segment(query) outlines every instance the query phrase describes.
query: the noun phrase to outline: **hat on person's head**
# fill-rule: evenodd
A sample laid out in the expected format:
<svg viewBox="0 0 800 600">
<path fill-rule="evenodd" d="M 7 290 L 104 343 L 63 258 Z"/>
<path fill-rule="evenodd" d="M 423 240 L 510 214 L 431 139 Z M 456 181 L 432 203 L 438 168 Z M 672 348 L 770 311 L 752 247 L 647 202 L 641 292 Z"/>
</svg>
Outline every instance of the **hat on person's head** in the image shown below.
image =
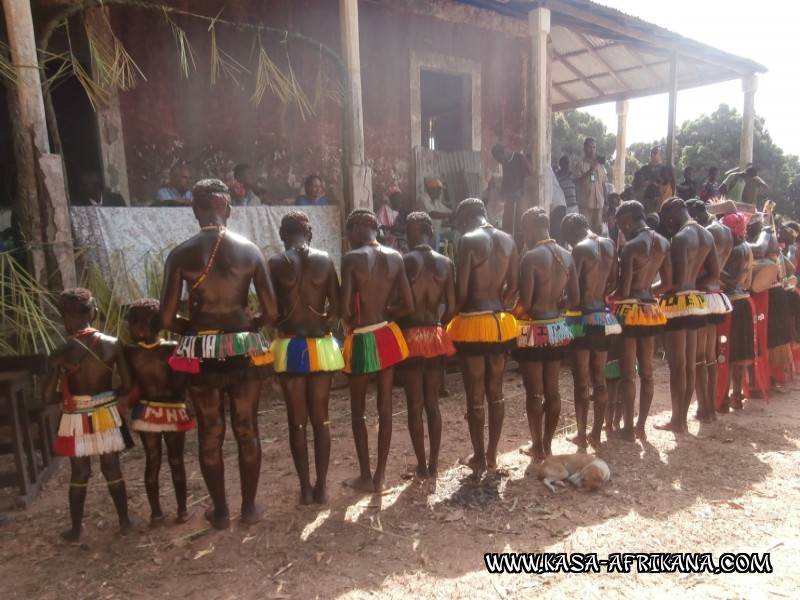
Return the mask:
<svg viewBox="0 0 800 600">
<path fill-rule="evenodd" d="M 447 189 L 445 185 L 438 178 L 432 177 L 424 177 L 424 187 L 427 189 Z"/>
</svg>

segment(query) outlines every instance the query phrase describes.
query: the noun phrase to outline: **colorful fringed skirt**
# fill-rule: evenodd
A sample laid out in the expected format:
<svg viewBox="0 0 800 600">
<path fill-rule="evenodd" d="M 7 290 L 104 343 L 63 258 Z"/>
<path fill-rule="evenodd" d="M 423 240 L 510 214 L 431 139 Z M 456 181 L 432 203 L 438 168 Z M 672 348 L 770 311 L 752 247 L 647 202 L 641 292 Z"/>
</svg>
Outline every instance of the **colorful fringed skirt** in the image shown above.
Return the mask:
<svg viewBox="0 0 800 600">
<path fill-rule="evenodd" d="M 626 337 L 653 337 L 662 331 L 667 321 L 665 314 L 655 299 L 649 301 L 630 298 L 615 302 L 613 312 L 622 328 L 621 336 Z"/>
<path fill-rule="evenodd" d="M 122 451 L 127 447 L 122 430 L 124 424 L 117 407 L 117 399 L 112 391 L 90 396 L 71 396 L 67 390 L 61 389 L 65 399 L 61 407 L 62 413 L 54 448 L 56 455 L 70 457 L 82 457 L 99 455 Z"/>
<path fill-rule="evenodd" d="M 164 399 L 157 400 L 138 399 L 131 409 L 131 430 L 141 432 L 185 432 L 195 428 L 195 421 L 187 413 L 185 403 L 179 400 Z"/>
<path fill-rule="evenodd" d="M 729 340 L 729 362 L 734 365 L 751 365 L 755 358 L 755 323 L 749 293 L 730 297 L 732 307 Z"/>
<path fill-rule="evenodd" d="M 460 313 L 453 318 L 448 325 L 446 330 L 459 354 L 469 355 L 502 354 L 516 347 L 516 339 L 518 335 L 517 321 L 511 313 L 503 312 L 482 311 L 473 313 Z"/>
<path fill-rule="evenodd" d="M 703 295 L 695 291 L 683 291 L 663 294 L 658 302 L 667 319 L 665 331 L 678 331 L 688 329 L 698 329 L 704 327 L 707 323 L 708 310 Z"/>
<path fill-rule="evenodd" d="M 196 335 L 184 335 L 169 360 L 170 367 L 177 372 L 186 373 L 188 385 L 214 386 L 223 386 L 251 380 L 264 379 L 271 373 L 273 357 L 269 350 L 269 344 L 260 332 L 245 331 L 247 332 L 202 332 Z"/>
<path fill-rule="evenodd" d="M 408 357 L 408 349 L 402 333 L 396 323 L 383 322 L 373 325 L 354 329 L 346 335 L 343 353 L 345 362 L 344 374 L 360 375 L 374 373 L 391 367 Z"/>
<path fill-rule="evenodd" d="M 707 292 L 702 294 L 707 307 L 707 324 L 719 325 L 724 322 L 727 314 L 731 313 L 732 307 L 730 300 L 722 291 L 716 291 L 712 292 Z"/>
<path fill-rule="evenodd" d="M 573 336 L 571 348 L 581 350 L 592 350 L 600 352 L 607 352 L 610 348 L 615 336 L 619 335 L 622 329 L 615 316 L 608 309 L 600 311 L 567 311 L 565 320 Z"/>
<path fill-rule="evenodd" d="M 274 359 L 273 368 L 277 374 L 308 374 L 341 371 L 344 367 L 344 359 L 337 340 L 330 334 L 320 337 L 280 336 L 273 340 L 270 349 Z"/>
<path fill-rule="evenodd" d="M 570 343 L 574 339 L 570 329 L 563 317 L 553 319 L 543 320 L 518 320 L 518 328 L 517 347 L 512 352 L 512 357 L 519 362 L 547 362 L 560 361 L 567 357 Z"/>
<path fill-rule="evenodd" d="M 457 352 L 450 337 L 441 325 L 431 325 L 427 326 L 401 327 L 409 353 L 407 359 L 401 364 L 405 367 L 413 367 L 424 361 L 430 361 L 438 367 L 442 365 L 444 359 L 453 355 Z"/>
<path fill-rule="evenodd" d="M 791 344 L 792 338 L 791 325 L 791 313 L 788 298 L 780 282 L 772 286 L 768 291 L 767 340 L 767 346 L 769 354 L 769 366 L 772 368 L 776 367 L 780 368 L 791 364 L 792 358 Z"/>
</svg>

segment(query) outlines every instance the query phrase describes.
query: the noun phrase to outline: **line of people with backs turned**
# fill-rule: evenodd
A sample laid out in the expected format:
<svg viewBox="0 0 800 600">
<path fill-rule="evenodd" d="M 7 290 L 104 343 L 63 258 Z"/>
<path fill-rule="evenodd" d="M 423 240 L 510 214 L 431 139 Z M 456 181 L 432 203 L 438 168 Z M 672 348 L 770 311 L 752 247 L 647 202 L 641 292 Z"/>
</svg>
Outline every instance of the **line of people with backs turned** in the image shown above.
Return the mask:
<svg viewBox="0 0 800 600">
<path fill-rule="evenodd" d="M 285 250 L 267 259 L 254 243 L 227 229 L 232 197 L 220 180 L 202 180 L 192 189 L 192 206 L 200 231 L 171 251 L 166 261 L 162 298 L 137 301 L 127 312 L 131 341 L 127 346 L 92 327 L 98 312 L 90 292 L 79 288 L 62 292 L 58 306 L 69 338 L 51 354 L 42 396 L 63 410 L 55 450 L 72 461 L 69 494 L 71 527 L 61 535 L 70 542 L 80 540 L 91 456 L 98 456 L 124 535 L 133 529 L 118 453 L 133 444 L 127 425 L 139 433 L 146 456 L 145 484 L 153 526 L 165 520 L 158 493 L 164 439 L 181 523 L 191 518 L 183 460 L 185 432 L 197 425 L 200 467 L 212 502 L 204 515 L 214 528 L 227 529 L 232 518 L 226 495 L 222 448 L 226 431 L 226 402 L 237 447 L 241 489 L 240 523 L 251 524 L 260 518 L 256 498 L 262 464 L 257 412 L 263 380 L 275 372 L 286 402 L 290 449 L 299 479 L 301 504 L 325 503 L 331 442 L 328 406 L 333 374 L 342 370 L 349 378 L 352 430 L 360 471 L 346 484 L 364 493 L 383 492 L 392 433 L 392 385 L 397 368 L 408 403 L 408 426 L 420 479 L 437 478 L 442 427 L 438 398 L 446 358 L 459 356 L 472 454 L 460 460 L 476 474 L 497 468 L 504 416 L 503 382 L 508 354 L 520 363 L 531 442 L 520 450 L 540 461 L 549 455 L 560 415 L 559 374 L 562 361 L 571 361 L 579 449 L 600 448 L 602 431 L 625 440 L 647 440 L 646 422 L 653 396 L 653 343 L 662 330 L 670 370 L 671 420 L 656 427 L 686 434 L 689 405 L 697 390 L 699 420 L 715 420 L 717 411 L 741 407 L 745 365 L 755 363 L 754 382 L 763 390 L 787 363 L 788 328 L 800 303 L 783 285 L 789 261 L 781 261 L 777 238 L 753 218 L 749 243 L 745 216 L 734 212 L 718 220 L 709 216 L 702 202 L 688 204 L 674 196 L 665 202 L 660 216 L 669 240 L 647 226 L 640 202 L 624 201 L 615 213 L 623 244 L 594 234 L 585 216 L 569 213 L 560 225 L 571 252 L 551 239 L 549 215 L 537 206 L 521 215 L 525 249 L 520 253 L 512 237 L 489 223 L 483 201 L 471 197 L 458 205 L 454 219 L 461 236 L 454 263 L 431 248 L 436 233 L 429 214 L 409 213 L 404 224 L 409 250 L 404 256 L 378 242 L 378 221 L 372 211 L 359 209 L 349 215 L 345 226 L 350 249 L 341 260 L 341 281 L 331 256 L 311 246 L 313 232 L 305 214 L 296 210 L 285 215 L 279 229 Z M 367 386 L 374 377 L 377 387 L 378 438 L 376 463 L 372 469 L 366 417 Z M 306 431 L 309 421 L 313 430 L 315 481 L 311 482 Z M 341 349 L 332 326 L 341 319 L 347 331 Z M 162 328 L 179 336 L 177 343 L 159 338 Z M 260 332 L 266 325 L 276 330 L 270 344 Z M 634 421 L 637 373 L 640 383 L 638 418 Z M 428 425 L 429 448 L 426 456 L 423 411 Z M 194 410 L 191 417 L 183 401 L 187 392 Z M 251 286 L 259 309 L 248 306 Z M 769 314 L 763 327 L 753 314 Z M 728 395 L 729 364 L 734 393 Z"/>
</svg>

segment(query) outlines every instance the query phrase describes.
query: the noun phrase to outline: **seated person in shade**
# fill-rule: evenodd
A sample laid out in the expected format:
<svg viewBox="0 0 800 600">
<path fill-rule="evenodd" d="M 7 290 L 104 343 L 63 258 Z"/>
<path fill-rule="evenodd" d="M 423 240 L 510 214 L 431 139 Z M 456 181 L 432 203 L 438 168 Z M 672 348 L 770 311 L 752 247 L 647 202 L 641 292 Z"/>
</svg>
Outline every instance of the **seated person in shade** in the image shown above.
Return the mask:
<svg viewBox="0 0 800 600">
<path fill-rule="evenodd" d="M 244 163 L 240 163 L 235 166 L 233 171 L 234 179 L 229 185 L 229 189 L 231 190 L 232 202 L 234 206 L 260 206 L 262 203 L 260 198 L 255 191 L 255 181 L 254 172 L 252 166 Z"/>
<path fill-rule="evenodd" d="M 316 175 L 309 175 L 304 181 L 304 193 L 297 197 L 294 204 L 297 206 L 325 206 L 329 204 L 324 197 L 324 187 L 321 178 Z"/>
<path fill-rule="evenodd" d="M 75 196 L 70 199 L 73 206 L 94 206 L 117 207 L 125 207 L 126 203 L 120 194 L 104 189 L 103 181 L 98 172 L 94 170 L 86 170 L 80 173 L 78 180 L 77 192 Z"/>
<path fill-rule="evenodd" d="M 190 177 L 190 173 L 188 167 L 180 165 L 176 165 L 171 168 L 170 173 L 169 186 L 160 188 L 156 193 L 154 206 L 191 206 L 192 202 L 192 197 Z"/>
</svg>

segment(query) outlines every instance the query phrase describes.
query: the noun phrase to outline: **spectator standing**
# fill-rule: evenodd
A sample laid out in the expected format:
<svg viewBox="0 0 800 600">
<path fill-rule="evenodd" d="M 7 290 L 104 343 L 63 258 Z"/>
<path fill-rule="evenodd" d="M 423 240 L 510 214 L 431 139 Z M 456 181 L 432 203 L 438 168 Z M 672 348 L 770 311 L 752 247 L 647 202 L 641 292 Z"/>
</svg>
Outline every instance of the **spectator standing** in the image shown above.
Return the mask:
<svg viewBox="0 0 800 600">
<path fill-rule="evenodd" d="M 573 173 L 573 179 L 576 189 L 576 194 L 579 210 L 588 220 L 592 231 L 597 234 L 602 233 L 603 213 L 606 202 L 606 174 L 603 166 L 597 159 L 597 147 L 596 140 L 592 137 L 587 137 L 584 143 L 584 157 L 575 166 Z"/>
</svg>

